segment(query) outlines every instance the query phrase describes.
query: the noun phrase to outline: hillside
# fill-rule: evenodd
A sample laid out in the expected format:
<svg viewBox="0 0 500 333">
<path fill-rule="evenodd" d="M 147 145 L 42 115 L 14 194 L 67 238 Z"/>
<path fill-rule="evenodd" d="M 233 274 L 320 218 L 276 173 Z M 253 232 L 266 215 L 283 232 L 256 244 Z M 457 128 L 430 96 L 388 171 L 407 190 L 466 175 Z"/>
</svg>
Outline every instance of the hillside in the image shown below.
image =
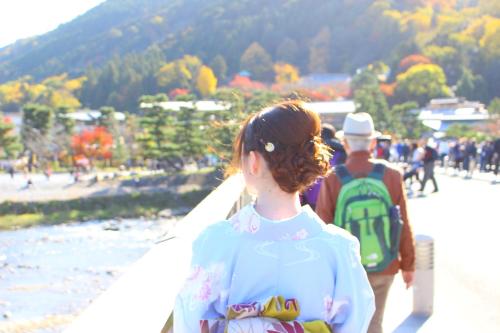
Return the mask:
<svg viewBox="0 0 500 333">
<path fill-rule="evenodd" d="M 158 13 L 168 11 L 180 1 L 144 0 L 109 0 L 68 23 L 61 25 L 55 30 L 40 36 L 19 41 L 0 50 L 0 82 L 6 81 L 25 75 L 31 75 L 38 79 L 63 72 L 80 73 L 90 65 L 101 65 L 114 55 L 122 55 L 132 52 L 140 52 L 152 44 L 161 41 L 165 35 L 165 23 L 154 20 Z M 169 29 L 176 30 L 172 25 Z"/>
<path fill-rule="evenodd" d="M 397 73 L 400 60 L 411 54 L 422 54 L 444 69 L 449 87 L 455 85 L 463 75 L 465 67 L 484 86 L 482 98 L 488 100 L 498 94 L 497 84 L 500 80 L 500 3 L 487 0 L 272 0 L 108 0 L 85 14 L 47 34 L 18 42 L 0 50 L 0 84 L 29 74 L 37 81 L 54 75 L 68 73 L 70 78 L 84 75 L 89 78 L 79 97 L 84 105 L 96 107 L 105 104 L 129 108 L 142 93 L 164 92 L 165 87 L 158 87 L 156 74 L 164 64 L 189 54 L 196 56 L 205 64 L 212 64 L 216 59 L 223 62 L 229 77 L 240 70 L 247 69 L 241 57 L 253 42 L 264 49 L 264 58 L 268 63 L 285 62 L 296 66 L 302 74 L 321 72 L 341 72 L 354 73 L 356 69 L 381 60 L 392 69 L 392 80 Z M 271 70 L 255 79 L 270 81 L 274 79 L 271 65 Z M 122 82 L 130 82 L 125 88 Z"/>
</svg>

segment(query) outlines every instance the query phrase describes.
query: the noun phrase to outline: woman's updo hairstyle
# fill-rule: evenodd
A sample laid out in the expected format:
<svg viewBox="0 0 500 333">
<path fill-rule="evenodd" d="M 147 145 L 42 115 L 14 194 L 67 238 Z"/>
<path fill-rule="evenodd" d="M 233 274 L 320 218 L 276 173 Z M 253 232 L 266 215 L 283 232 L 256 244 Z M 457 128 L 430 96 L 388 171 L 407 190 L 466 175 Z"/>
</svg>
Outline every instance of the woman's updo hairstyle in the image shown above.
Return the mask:
<svg viewBox="0 0 500 333">
<path fill-rule="evenodd" d="M 274 179 L 283 191 L 290 193 L 304 190 L 314 182 L 319 176 L 323 176 L 328 172 L 330 155 L 328 146 L 324 145 L 320 137 L 321 123 L 319 116 L 313 111 L 309 110 L 299 101 L 287 101 L 267 108 L 246 119 L 235 141 L 233 159 L 233 168 L 241 169 L 241 157 L 255 151 L 259 152 L 265 159 Z"/>
</svg>

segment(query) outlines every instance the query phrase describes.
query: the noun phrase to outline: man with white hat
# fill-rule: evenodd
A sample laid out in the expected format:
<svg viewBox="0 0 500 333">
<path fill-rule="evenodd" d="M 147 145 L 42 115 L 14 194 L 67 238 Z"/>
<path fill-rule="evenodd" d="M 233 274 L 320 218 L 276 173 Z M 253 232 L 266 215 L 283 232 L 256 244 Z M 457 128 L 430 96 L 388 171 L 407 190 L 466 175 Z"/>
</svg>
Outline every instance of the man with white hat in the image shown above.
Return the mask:
<svg viewBox="0 0 500 333">
<path fill-rule="evenodd" d="M 376 309 L 368 330 L 369 333 L 381 333 L 384 309 L 389 289 L 398 271 L 402 270 L 402 276 L 407 288 L 413 284 L 415 265 L 415 248 L 412 230 L 407 213 L 407 199 L 402 174 L 387 161 L 373 159 L 371 153 L 376 145 L 376 138 L 381 134 L 375 131 L 373 121 L 368 113 L 353 113 L 346 117 L 342 131 L 337 132 L 337 137 L 343 140 L 348 156 L 345 164 L 336 168 L 323 182 L 317 202 L 316 211 L 325 223 L 332 223 L 348 230 L 360 240 L 362 261 L 375 295 Z M 373 244 L 367 245 L 368 241 L 374 242 L 373 238 L 380 244 L 389 244 L 389 246 L 381 245 L 382 250 L 373 250 Z M 379 207 L 387 207 L 386 213 L 372 213 L 383 210 Z M 376 207 L 377 201 L 386 205 Z M 362 207 L 356 214 L 356 207 Z M 358 196 L 352 195 L 358 190 Z M 351 204 L 359 199 L 354 206 Z"/>
</svg>

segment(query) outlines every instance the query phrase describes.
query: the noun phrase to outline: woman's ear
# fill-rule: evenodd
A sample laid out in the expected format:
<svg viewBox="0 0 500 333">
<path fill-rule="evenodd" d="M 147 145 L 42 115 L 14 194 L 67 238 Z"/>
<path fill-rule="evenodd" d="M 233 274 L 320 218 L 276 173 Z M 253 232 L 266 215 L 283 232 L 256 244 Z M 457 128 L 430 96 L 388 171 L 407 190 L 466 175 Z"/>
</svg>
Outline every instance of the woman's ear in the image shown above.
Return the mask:
<svg viewBox="0 0 500 333">
<path fill-rule="evenodd" d="M 250 151 L 249 155 L 248 156 L 248 162 L 249 172 L 251 175 L 255 175 L 259 172 L 260 156 L 254 151 Z"/>
</svg>

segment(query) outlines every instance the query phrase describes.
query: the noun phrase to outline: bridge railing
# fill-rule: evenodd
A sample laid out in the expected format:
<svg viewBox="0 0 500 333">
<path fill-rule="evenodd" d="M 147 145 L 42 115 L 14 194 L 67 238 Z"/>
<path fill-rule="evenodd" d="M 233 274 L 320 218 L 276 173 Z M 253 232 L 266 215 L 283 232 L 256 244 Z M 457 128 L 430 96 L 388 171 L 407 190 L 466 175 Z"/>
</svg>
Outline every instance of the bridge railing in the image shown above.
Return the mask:
<svg viewBox="0 0 500 333">
<path fill-rule="evenodd" d="M 156 245 L 140 259 L 135 263 L 107 290 L 96 299 L 70 326 L 65 332 L 70 333 L 109 332 L 126 332 L 157 333 L 166 328 L 166 322 L 173 310 L 175 298 L 181 287 L 187 274 L 191 257 L 191 243 L 201 231 L 209 225 L 226 218 L 245 203 L 246 198 L 243 194 L 244 188 L 243 180 L 241 174 L 229 178 L 212 192 L 185 217 L 178 223 L 172 235 L 167 237 Z"/>
</svg>

